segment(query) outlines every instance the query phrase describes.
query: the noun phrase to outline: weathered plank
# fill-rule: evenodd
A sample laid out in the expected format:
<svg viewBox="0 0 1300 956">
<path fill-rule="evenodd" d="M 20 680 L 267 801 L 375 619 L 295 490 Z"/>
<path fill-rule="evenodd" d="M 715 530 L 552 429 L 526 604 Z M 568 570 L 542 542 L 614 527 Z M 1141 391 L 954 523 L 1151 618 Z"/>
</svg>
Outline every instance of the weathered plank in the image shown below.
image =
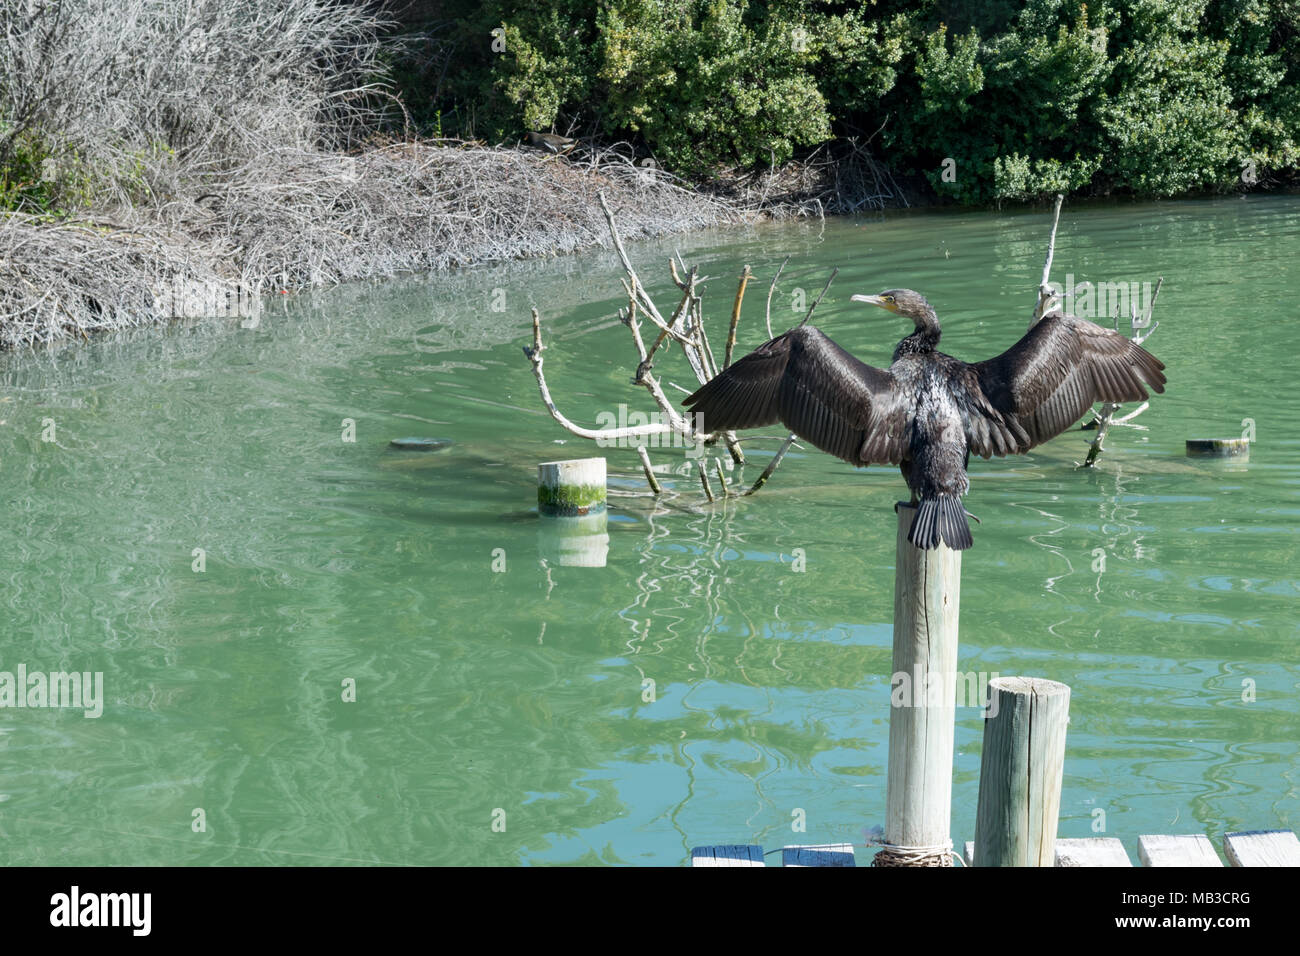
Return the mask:
<svg viewBox="0 0 1300 956">
<path fill-rule="evenodd" d="M 1246 831 L 1225 834 L 1224 849 L 1231 865 L 1241 867 L 1289 867 L 1300 866 L 1300 841 L 1294 832 L 1288 830 Z"/>
<path fill-rule="evenodd" d="M 757 845 L 720 845 L 716 846 L 698 846 L 691 850 L 692 867 L 761 867 L 765 865 L 762 847 Z"/>
<path fill-rule="evenodd" d="M 1111 837 L 1105 838 L 1096 837 L 1092 838 L 1058 838 L 1055 844 L 1056 867 L 1132 867 L 1132 863 L 1119 839 Z"/>
<path fill-rule="evenodd" d="M 787 846 L 783 847 L 782 865 L 788 867 L 856 867 L 852 844 L 835 844 L 800 846 Z"/>
<path fill-rule="evenodd" d="M 1143 835 L 1138 838 L 1139 854 L 1142 865 L 1149 867 L 1221 867 L 1222 863 L 1208 838 L 1200 834 L 1190 835 Z"/>
</svg>

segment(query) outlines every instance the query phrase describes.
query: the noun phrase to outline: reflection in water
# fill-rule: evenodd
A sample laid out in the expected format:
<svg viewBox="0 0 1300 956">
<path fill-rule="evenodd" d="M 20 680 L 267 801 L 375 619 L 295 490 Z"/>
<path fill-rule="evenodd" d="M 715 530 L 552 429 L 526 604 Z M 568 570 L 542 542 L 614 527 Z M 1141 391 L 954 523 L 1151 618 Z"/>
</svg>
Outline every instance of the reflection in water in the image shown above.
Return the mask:
<svg viewBox="0 0 1300 956">
<path fill-rule="evenodd" d="M 609 536 L 607 532 L 608 514 L 605 509 L 593 514 L 568 517 L 540 517 L 538 522 L 537 541 L 539 558 L 544 567 L 550 564 L 566 567 L 583 567 L 600 568 L 605 566 L 609 549 Z"/>
</svg>

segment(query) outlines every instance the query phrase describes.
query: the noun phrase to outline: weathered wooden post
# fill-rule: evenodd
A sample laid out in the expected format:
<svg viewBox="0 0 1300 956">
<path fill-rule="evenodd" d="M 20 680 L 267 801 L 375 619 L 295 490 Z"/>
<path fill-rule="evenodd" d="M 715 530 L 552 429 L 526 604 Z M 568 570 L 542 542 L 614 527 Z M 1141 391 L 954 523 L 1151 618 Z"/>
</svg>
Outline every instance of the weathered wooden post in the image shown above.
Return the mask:
<svg viewBox="0 0 1300 956">
<path fill-rule="evenodd" d="M 951 866 L 950 830 L 961 554 L 943 544 L 932 550 L 919 550 L 906 539 L 917 509 L 900 503 L 898 512 L 890 720 L 885 844 L 872 862 L 877 866 Z"/>
<path fill-rule="evenodd" d="M 605 458 L 586 459 L 540 463 L 538 467 L 538 511 L 545 518 L 538 527 L 539 555 L 544 562 L 561 566 L 586 567 L 604 567 L 608 555 L 606 468 Z"/>
<path fill-rule="evenodd" d="M 1070 693 L 1069 686 L 1055 681 L 1020 677 L 997 677 L 989 681 L 989 715 L 985 723 L 979 790 L 973 866 L 1054 866 Z"/>
</svg>

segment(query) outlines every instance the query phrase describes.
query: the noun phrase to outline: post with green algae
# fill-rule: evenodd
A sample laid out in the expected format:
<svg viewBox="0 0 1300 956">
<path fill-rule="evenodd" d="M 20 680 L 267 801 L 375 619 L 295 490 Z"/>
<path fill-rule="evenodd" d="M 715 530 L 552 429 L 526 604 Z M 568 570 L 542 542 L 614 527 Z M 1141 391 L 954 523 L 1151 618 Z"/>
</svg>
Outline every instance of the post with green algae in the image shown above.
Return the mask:
<svg viewBox="0 0 1300 956">
<path fill-rule="evenodd" d="M 572 517 L 604 512 L 606 505 L 606 461 L 603 457 L 575 460 L 547 462 L 538 465 L 538 512 L 545 516 Z"/>
</svg>

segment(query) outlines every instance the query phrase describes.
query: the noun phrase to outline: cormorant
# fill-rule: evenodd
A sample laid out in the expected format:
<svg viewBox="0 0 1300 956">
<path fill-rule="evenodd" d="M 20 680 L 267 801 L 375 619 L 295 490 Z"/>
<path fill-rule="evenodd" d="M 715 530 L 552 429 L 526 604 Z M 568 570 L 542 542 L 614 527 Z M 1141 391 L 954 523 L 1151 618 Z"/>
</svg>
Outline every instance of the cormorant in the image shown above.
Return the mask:
<svg viewBox="0 0 1300 956">
<path fill-rule="evenodd" d="M 918 548 L 933 549 L 942 541 L 958 551 L 973 544 L 961 499 L 970 489 L 966 471 L 971 452 L 985 458 L 1023 453 L 1063 432 L 1097 402 L 1136 402 L 1148 398 L 1145 386 L 1164 392 L 1163 362 L 1120 333 L 1060 312 L 1046 314 L 1013 346 L 999 356 L 972 365 L 937 351 L 941 330 L 935 311 L 921 294 L 904 288 L 873 295 L 853 295 L 851 300 L 869 303 L 914 321 L 916 330 L 898 343 L 888 370 L 875 369 L 852 356 L 814 326 L 801 325 L 761 345 L 690 395 L 683 404 L 702 417 L 703 431 L 730 431 L 780 423 L 818 448 L 859 467 L 875 463 L 898 464 L 919 510 L 907 537 Z"/>
</svg>

